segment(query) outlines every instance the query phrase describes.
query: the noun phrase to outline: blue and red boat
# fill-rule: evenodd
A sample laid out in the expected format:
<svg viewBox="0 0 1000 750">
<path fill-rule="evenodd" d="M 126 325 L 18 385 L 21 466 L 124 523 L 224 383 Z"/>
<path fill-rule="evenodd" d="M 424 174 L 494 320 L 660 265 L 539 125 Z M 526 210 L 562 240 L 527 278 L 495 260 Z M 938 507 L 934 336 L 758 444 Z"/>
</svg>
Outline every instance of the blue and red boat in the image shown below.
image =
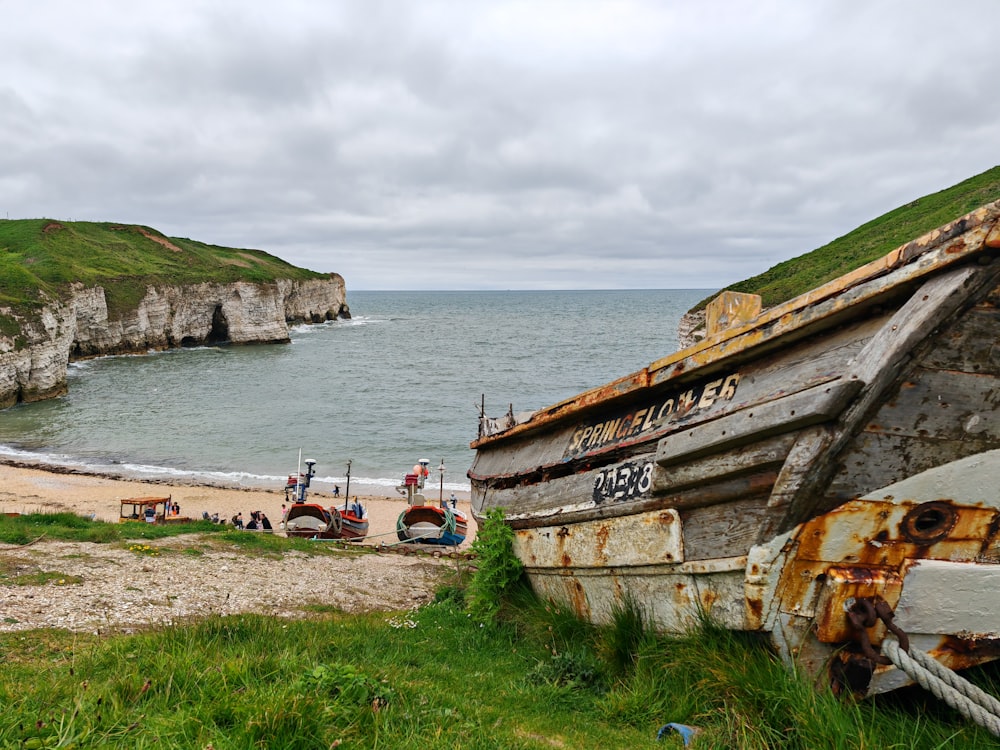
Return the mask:
<svg viewBox="0 0 1000 750">
<path fill-rule="evenodd" d="M 413 468 L 411 473 L 405 475 L 403 483 L 396 490 L 407 496 L 407 509 L 402 512 L 397 520 L 397 537 L 402 542 L 450 546 L 457 546 L 465 541 L 467 534 L 467 516 L 457 508 L 449 507 L 443 500 L 436 504 L 429 502 L 423 493 L 424 481 L 429 472 L 427 466 L 429 462 L 422 458 Z"/>
</svg>

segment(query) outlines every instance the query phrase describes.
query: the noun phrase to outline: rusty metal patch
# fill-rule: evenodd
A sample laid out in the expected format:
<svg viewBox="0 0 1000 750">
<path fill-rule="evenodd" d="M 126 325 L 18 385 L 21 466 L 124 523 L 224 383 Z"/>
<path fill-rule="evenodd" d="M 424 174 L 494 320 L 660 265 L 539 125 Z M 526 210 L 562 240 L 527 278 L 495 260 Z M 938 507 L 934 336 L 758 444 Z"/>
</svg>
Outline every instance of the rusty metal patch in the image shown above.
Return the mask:
<svg viewBox="0 0 1000 750">
<path fill-rule="evenodd" d="M 951 503 L 944 501 L 933 501 L 918 505 L 908 512 L 900 524 L 899 532 L 902 537 L 912 543 L 920 545 L 927 545 L 936 543 L 947 537 L 955 525 L 958 519 L 958 513 Z"/>
</svg>

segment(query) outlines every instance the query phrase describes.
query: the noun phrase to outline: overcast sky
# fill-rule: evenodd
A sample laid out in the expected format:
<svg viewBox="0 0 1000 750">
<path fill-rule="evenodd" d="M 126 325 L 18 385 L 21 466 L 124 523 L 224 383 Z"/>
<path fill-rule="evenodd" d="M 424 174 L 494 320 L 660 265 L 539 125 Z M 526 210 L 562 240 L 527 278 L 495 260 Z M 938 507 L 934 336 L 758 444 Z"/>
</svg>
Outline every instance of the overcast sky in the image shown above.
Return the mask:
<svg viewBox="0 0 1000 750">
<path fill-rule="evenodd" d="M 259 248 L 316 271 L 338 271 L 354 289 L 720 288 L 822 244 L 907 201 L 952 185 L 1000 163 L 1000 3 L 995 0 L 831 0 L 439 1 L 319 0 L 21 1 L 0 0 L 0 218 L 119 221 L 220 245 Z"/>
</svg>

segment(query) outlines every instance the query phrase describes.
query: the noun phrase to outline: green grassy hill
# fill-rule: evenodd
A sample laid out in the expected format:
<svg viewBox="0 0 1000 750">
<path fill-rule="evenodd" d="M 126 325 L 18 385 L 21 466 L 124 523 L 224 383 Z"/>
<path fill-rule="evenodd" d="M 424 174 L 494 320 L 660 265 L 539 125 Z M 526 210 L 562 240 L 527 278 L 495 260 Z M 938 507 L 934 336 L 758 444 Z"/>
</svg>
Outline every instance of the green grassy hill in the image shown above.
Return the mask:
<svg viewBox="0 0 1000 750">
<path fill-rule="evenodd" d="M 774 306 L 810 290 L 886 254 L 899 246 L 955 219 L 987 203 L 1000 199 L 1000 165 L 944 190 L 915 200 L 873 220 L 813 251 L 780 263 L 761 274 L 729 286 L 725 290 L 759 294 L 765 308 Z M 703 301 L 693 309 L 702 309 L 715 295 Z"/>
<path fill-rule="evenodd" d="M 228 283 L 237 281 L 268 282 L 279 278 L 301 280 L 327 278 L 327 275 L 295 267 L 263 251 L 220 247 L 182 238 L 169 238 L 148 227 L 110 223 L 78 222 L 61 222 L 45 219 L 0 220 L 0 304 L 25 315 L 44 304 L 44 297 L 64 297 L 71 282 L 104 287 L 110 314 L 135 308 L 149 285 L 178 285 L 207 282 Z"/>
</svg>

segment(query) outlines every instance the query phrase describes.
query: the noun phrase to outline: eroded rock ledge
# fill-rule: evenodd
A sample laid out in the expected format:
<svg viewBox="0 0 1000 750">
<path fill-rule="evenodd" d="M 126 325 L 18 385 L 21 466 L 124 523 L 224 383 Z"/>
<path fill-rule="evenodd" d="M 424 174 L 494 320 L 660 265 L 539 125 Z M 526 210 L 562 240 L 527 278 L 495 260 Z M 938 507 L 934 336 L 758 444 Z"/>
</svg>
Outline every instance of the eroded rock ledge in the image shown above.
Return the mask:
<svg viewBox="0 0 1000 750">
<path fill-rule="evenodd" d="M 119 316 L 109 315 L 104 288 L 78 285 L 68 299 L 53 300 L 30 319 L 22 319 L 19 335 L 0 334 L 0 407 L 61 396 L 66 392 L 67 365 L 73 360 L 115 354 L 142 353 L 186 346 L 226 343 L 239 344 L 288 342 L 290 324 L 319 322 L 350 317 L 343 278 L 335 273 L 328 278 L 308 281 L 283 280 L 267 283 L 238 282 L 229 284 L 210 283 L 180 286 L 149 286 L 136 309 Z"/>
</svg>

